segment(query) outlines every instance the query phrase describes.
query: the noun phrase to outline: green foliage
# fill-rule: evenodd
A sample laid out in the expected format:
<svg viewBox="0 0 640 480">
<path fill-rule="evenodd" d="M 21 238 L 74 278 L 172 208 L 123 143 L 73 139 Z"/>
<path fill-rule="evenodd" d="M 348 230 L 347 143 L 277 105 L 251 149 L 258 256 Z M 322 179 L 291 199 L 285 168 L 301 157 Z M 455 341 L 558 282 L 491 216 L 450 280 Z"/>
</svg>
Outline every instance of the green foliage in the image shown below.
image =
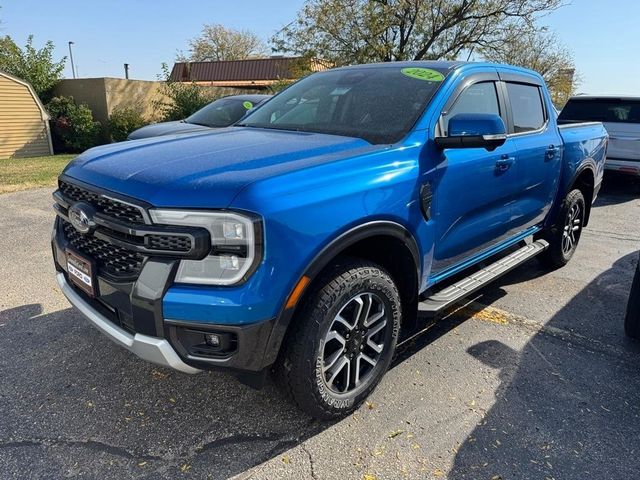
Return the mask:
<svg viewBox="0 0 640 480">
<path fill-rule="evenodd" d="M 185 118 L 214 100 L 215 96 L 204 88 L 194 83 L 175 82 L 170 80 L 170 73 L 166 64 L 162 64 L 162 69 L 163 73 L 158 77 L 165 82 L 161 87 L 160 92 L 164 97 L 153 102 L 154 107 L 162 121 L 169 121 L 180 120 Z"/>
<path fill-rule="evenodd" d="M 54 97 L 47 105 L 47 109 L 51 117 L 51 129 L 54 148 L 55 152 L 80 152 L 99 144 L 99 140 L 101 132 L 101 124 L 93 120 L 93 116 L 89 107 L 85 104 L 77 105 L 72 97 Z"/>
<path fill-rule="evenodd" d="M 270 93 L 274 94 L 274 95 L 278 93 L 296 82 L 292 80 L 278 80 L 272 84 L 268 87 Z"/>
<path fill-rule="evenodd" d="M 118 142 L 126 140 L 128 136 L 131 132 L 144 126 L 148 123 L 142 115 L 140 108 L 129 106 L 117 106 L 109 117 L 109 131 L 112 141 Z"/>
<path fill-rule="evenodd" d="M 279 79 L 268 87 L 271 94 L 276 94 L 288 87 L 300 79 L 310 74 L 314 73 L 315 70 L 312 67 L 313 63 L 321 62 L 319 60 L 303 56 L 291 62 L 289 69 L 289 74 L 292 79 Z M 327 63 L 325 66 L 329 69 L 332 65 Z"/>
<path fill-rule="evenodd" d="M 498 48 L 490 46 L 479 49 L 483 58 L 494 62 L 511 64 L 535 70 L 543 76 L 549 89 L 553 103 L 560 110 L 575 91 L 580 79 L 575 70 L 575 65 L 571 51 L 566 48 L 553 33 L 544 28 L 540 29 L 531 28 L 527 30 L 519 29 L 512 31 L 511 40 Z"/>
<path fill-rule="evenodd" d="M 54 44 L 49 40 L 42 49 L 36 49 L 33 45 L 33 35 L 30 35 L 23 50 L 8 35 L 0 39 L 0 69 L 30 83 L 43 102 L 47 102 L 50 97 L 51 91 L 61 77 L 66 61 L 66 56 L 56 62 L 53 58 Z"/>
</svg>

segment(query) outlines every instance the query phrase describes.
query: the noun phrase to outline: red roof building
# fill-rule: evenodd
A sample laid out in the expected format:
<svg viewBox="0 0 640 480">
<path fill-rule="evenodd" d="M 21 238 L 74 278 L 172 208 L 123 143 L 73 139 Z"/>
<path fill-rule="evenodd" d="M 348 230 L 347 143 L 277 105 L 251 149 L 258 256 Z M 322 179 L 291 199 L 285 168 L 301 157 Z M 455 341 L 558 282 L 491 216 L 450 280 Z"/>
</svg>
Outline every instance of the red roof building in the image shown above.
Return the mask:
<svg viewBox="0 0 640 480">
<path fill-rule="evenodd" d="M 309 60 L 302 57 L 271 57 L 253 59 L 226 61 L 185 62 L 175 63 L 170 76 L 170 81 L 181 82 L 193 82 L 203 85 L 225 87 L 266 87 L 279 81 L 296 79 L 301 71 L 320 71 L 329 68 L 328 63 L 315 59 Z"/>
</svg>

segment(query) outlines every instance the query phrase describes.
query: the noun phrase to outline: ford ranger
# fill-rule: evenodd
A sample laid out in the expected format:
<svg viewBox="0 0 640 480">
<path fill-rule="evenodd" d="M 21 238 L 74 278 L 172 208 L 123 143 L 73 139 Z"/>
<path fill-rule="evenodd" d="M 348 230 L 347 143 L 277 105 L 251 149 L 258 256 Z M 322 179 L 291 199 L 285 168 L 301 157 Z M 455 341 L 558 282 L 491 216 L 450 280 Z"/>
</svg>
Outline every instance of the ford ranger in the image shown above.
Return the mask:
<svg viewBox="0 0 640 480">
<path fill-rule="evenodd" d="M 574 254 L 601 183 L 608 138 L 601 122 L 558 126 L 543 78 L 532 71 L 503 65 L 454 62 L 405 62 L 344 67 L 309 75 L 252 111 L 237 124 L 223 130 L 160 137 L 98 147 L 83 153 L 64 170 L 54 195 L 56 216 L 52 242 L 58 284 L 71 303 L 89 320 L 116 343 L 148 361 L 188 373 L 224 367 L 256 385 L 269 371 L 298 406 L 317 418 L 336 418 L 356 409 L 379 382 L 389 365 L 400 336 L 535 255 L 554 269 L 566 264 Z"/>
</svg>

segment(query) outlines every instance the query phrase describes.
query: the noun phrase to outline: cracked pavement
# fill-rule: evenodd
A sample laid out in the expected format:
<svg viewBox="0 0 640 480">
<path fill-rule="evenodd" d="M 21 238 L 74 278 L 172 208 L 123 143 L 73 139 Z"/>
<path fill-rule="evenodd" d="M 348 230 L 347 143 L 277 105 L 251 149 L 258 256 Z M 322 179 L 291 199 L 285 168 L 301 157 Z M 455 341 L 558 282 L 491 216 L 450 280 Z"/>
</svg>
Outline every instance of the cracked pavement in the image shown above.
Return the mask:
<svg viewBox="0 0 640 480">
<path fill-rule="evenodd" d="M 48 239 L 53 216 L 49 188 L 0 195 L 0 287 L 0 478 L 176 479 L 430 479 L 617 479 L 638 477 L 637 441 L 640 430 L 640 346 L 624 337 L 622 327 L 624 309 L 640 242 L 640 186 L 625 178 L 608 178 L 573 261 L 561 270 L 546 273 L 534 260 L 507 275 L 401 348 L 390 371 L 365 406 L 339 423 L 319 423 L 303 415 L 284 400 L 272 384 L 257 392 L 221 372 L 188 376 L 145 363 L 107 340 L 71 309 L 54 282 Z"/>
</svg>

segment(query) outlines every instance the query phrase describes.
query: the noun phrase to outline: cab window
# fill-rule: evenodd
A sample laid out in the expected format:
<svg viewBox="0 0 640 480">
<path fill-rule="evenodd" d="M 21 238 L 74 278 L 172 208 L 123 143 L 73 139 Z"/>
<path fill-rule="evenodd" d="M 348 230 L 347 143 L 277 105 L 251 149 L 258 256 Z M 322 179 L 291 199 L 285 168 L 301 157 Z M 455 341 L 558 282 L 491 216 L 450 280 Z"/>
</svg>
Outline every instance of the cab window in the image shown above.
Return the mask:
<svg viewBox="0 0 640 480">
<path fill-rule="evenodd" d="M 546 121 L 545 116 L 540 89 L 538 86 L 514 83 L 508 83 L 506 84 L 512 111 L 514 128 L 514 133 L 522 133 L 540 129 Z"/>
<path fill-rule="evenodd" d="M 458 114 L 479 113 L 501 115 L 496 87 L 494 82 L 480 82 L 472 85 L 462 92 L 448 112 L 442 116 L 443 122 L 442 124 L 445 130 L 444 135 L 448 136 L 448 128 L 449 120 L 454 116 Z"/>
</svg>

